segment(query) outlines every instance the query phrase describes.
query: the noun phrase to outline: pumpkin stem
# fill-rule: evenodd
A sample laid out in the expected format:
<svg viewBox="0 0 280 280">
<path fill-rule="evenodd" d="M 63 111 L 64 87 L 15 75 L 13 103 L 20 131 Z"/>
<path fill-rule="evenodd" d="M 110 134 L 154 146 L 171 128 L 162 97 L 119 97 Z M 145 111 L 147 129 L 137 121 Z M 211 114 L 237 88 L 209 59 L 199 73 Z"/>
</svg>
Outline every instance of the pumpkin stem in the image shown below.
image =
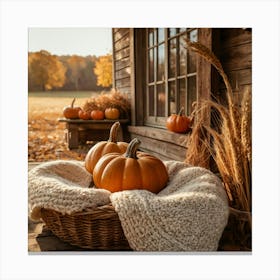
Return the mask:
<svg viewBox="0 0 280 280">
<path fill-rule="evenodd" d="M 118 130 L 120 126 L 120 122 L 115 122 L 112 126 L 110 130 L 110 135 L 108 141 L 108 142 L 112 142 L 117 143 L 117 136 Z"/>
<path fill-rule="evenodd" d="M 71 103 L 71 108 L 75 107 L 74 106 L 74 103 L 76 99 L 75 97 Z"/>
<path fill-rule="evenodd" d="M 139 139 L 135 138 L 129 143 L 129 144 L 126 151 L 125 156 L 125 157 L 137 159 L 138 158 L 136 154 L 139 146 L 141 142 Z"/>
<path fill-rule="evenodd" d="M 180 111 L 178 113 L 179 116 L 182 116 L 184 112 L 184 107 L 181 107 Z"/>
</svg>

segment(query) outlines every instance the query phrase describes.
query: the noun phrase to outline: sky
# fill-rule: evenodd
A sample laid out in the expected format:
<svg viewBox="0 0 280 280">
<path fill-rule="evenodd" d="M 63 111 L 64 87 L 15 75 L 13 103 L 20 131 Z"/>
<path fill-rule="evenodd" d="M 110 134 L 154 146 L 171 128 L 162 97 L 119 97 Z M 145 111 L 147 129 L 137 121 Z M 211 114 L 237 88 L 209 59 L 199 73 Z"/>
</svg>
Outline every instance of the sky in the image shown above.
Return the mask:
<svg viewBox="0 0 280 280">
<path fill-rule="evenodd" d="M 107 54 L 112 52 L 112 39 L 111 28 L 89 28 L 29 28 L 28 33 L 28 52 L 34 52 L 42 50 L 45 50 L 55 55 L 71 55 L 75 54 L 81 56 L 94 55 L 98 56 Z"/>
</svg>

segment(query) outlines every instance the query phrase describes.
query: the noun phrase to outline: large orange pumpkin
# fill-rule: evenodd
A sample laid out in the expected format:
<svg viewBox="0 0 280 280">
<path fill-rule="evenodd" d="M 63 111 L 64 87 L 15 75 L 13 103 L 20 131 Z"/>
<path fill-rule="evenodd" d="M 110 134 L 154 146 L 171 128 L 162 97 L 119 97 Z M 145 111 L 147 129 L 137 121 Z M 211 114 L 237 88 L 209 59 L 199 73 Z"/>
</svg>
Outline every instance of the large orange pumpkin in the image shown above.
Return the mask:
<svg viewBox="0 0 280 280">
<path fill-rule="evenodd" d="M 119 122 L 115 122 L 112 126 L 110 130 L 110 135 L 108 141 L 103 141 L 99 142 L 92 147 L 88 152 L 85 158 L 85 168 L 86 168 L 88 172 L 92 173 L 95 166 L 99 159 L 104 155 L 108 153 L 116 152 L 121 154 L 125 152 L 128 145 L 128 143 L 124 142 L 117 142 L 117 133 L 119 129 L 120 125 L 120 123 Z"/>
<path fill-rule="evenodd" d="M 79 118 L 79 111 L 82 109 L 79 107 L 74 107 L 74 103 L 76 99 L 74 97 L 73 101 L 72 101 L 70 106 L 68 106 L 64 107 L 63 112 L 64 117 L 70 119 L 75 119 Z"/>
<path fill-rule="evenodd" d="M 170 114 L 172 115 L 168 117 L 166 122 L 166 126 L 168 130 L 179 133 L 184 133 L 190 130 L 191 120 L 190 118 L 184 115 L 184 108 L 182 107 L 179 112 L 178 114 Z"/>
<path fill-rule="evenodd" d="M 100 158 L 93 171 L 93 180 L 96 187 L 106 189 L 111 192 L 115 192 L 124 190 L 141 189 L 145 189 L 155 193 L 157 193 L 165 187 L 168 181 L 168 175 L 166 167 L 160 159 L 146 153 L 138 152 L 137 151 L 141 141 L 134 137 L 127 148 L 126 153 L 122 154 L 116 153 L 109 153 Z"/>
</svg>

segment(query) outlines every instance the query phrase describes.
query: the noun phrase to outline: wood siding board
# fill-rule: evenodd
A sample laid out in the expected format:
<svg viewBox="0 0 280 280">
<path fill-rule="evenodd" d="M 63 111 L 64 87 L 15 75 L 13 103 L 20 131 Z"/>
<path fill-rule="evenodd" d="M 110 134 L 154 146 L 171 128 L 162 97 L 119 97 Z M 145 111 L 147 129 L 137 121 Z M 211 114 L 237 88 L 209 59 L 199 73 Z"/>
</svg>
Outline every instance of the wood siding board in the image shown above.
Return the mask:
<svg viewBox="0 0 280 280">
<path fill-rule="evenodd" d="M 238 46 L 229 48 L 225 50 L 221 53 L 221 58 L 222 64 L 225 70 L 225 71 L 229 71 L 242 69 L 251 68 L 252 64 L 252 51 L 251 44 L 246 44 Z"/>
<path fill-rule="evenodd" d="M 115 45 L 114 46 L 116 51 L 119 50 L 120 50 L 129 46 L 130 41 L 129 40 L 129 34 L 126 35 L 126 36 L 117 41 L 115 41 Z"/>
<path fill-rule="evenodd" d="M 114 87 L 124 94 L 131 95 L 131 82 L 130 75 L 131 71 L 130 66 L 130 28 L 113 28 L 113 47 L 114 61 L 113 65 Z"/>
<path fill-rule="evenodd" d="M 130 48 L 128 47 L 125 48 L 117 51 L 115 51 L 115 58 L 116 60 L 120 60 L 127 57 L 130 57 Z"/>
<path fill-rule="evenodd" d="M 117 79 L 116 82 L 116 87 L 118 88 L 129 87 L 131 86 L 130 82 L 130 78 L 124 78 L 122 79 Z"/>
<path fill-rule="evenodd" d="M 131 87 L 118 87 L 118 89 L 117 87 L 118 91 L 124 94 L 129 94 L 130 96 L 131 91 Z"/>
<path fill-rule="evenodd" d="M 127 68 L 124 68 L 120 70 L 116 70 L 115 73 L 116 79 L 120 79 L 130 77 L 131 72 L 131 68 L 129 67 L 125 67 Z"/>
<path fill-rule="evenodd" d="M 224 48 L 242 45 L 243 44 L 251 44 L 252 40 L 252 34 L 250 31 L 246 31 L 241 28 L 232 28 L 226 29 L 228 28 L 224 28 L 222 29 L 221 30 L 221 40 Z"/>
<path fill-rule="evenodd" d="M 115 70 L 120 70 L 122 69 L 130 66 L 130 57 L 126 57 L 128 58 L 123 58 L 120 60 L 115 61 Z"/>
<path fill-rule="evenodd" d="M 240 99 L 243 90 L 245 86 L 252 86 L 252 31 L 246 31 L 241 28 L 223 28 L 219 30 L 220 34 L 220 51 L 219 57 L 226 73 L 227 74 L 234 92 L 237 96 Z M 225 86 L 220 76 L 219 81 L 219 97 L 223 97 L 225 93 Z"/>
<path fill-rule="evenodd" d="M 129 35 L 129 29 L 131 28 L 114 28 L 114 34 L 115 42 L 119 40 L 123 37 L 125 37 L 128 33 Z"/>
<path fill-rule="evenodd" d="M 247 85 L 251 85 L 252 83 L 252 70 L 253 69 L 249 68 L 248 69 L 234 70 L 227 73 L 231 85 L 233 89 L 234 90 L 241 86 Z M 220 89 L 225 89 L 225 86 L 222 80 L 221 81 L 221 85 Z"/>
</svg>

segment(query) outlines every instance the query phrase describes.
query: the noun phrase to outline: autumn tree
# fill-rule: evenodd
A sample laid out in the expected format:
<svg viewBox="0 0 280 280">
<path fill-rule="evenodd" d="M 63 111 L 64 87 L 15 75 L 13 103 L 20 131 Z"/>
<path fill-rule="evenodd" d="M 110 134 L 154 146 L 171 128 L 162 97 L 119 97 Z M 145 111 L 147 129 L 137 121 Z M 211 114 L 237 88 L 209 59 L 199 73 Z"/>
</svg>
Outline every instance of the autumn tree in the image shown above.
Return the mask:
<svg viewBox="0 0 280 280">
<path fill-rule="evenodd" d="M 112 55 L 110 54 L 108 54 L 104 56 L 100 56 L 96 62 L 95 66 L 93 70 L 94 72 L 97 76 L 97 85 L 103 86 L 104 87 L 108 87 L 112 85 Z"/>
<path fill-rule="evenodd" d="M 29 54 L 28 59 L 28 74 L 29 88 L 45 91 L 46 90 L 50 90 L 54 88 L 58 88 L 62 87 L 65 81 L 65 77 L 66 69 L 65 67 L 59 60 L 56 55 L 51 55 L 48 51 L 41 50 L 41 51 Z"/>
<path fill-rule="evenodd" d="M 78 90 L 80 89 L 80 82 L 82 75 L 83 71 L 82 71 L 87 65 L 85 58 L 76 55 L 72 55 L 67 61 L 70 72 L 70 76 L 75 86 L 75 89 Z"/>
</svg>

